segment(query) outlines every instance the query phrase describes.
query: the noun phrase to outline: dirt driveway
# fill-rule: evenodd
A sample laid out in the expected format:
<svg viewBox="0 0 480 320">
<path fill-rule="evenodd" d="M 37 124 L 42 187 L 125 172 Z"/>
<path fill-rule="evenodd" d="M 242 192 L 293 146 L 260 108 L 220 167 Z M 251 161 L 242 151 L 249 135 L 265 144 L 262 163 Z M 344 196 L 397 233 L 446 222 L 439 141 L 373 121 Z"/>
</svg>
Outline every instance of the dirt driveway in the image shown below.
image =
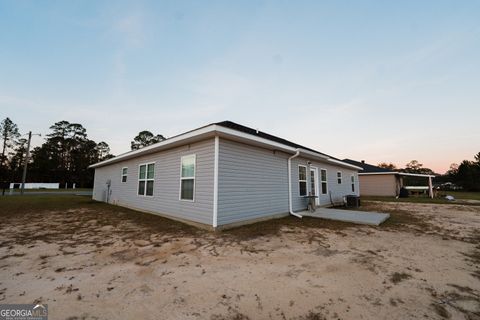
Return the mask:
<svg viewBox="0 0 480 320">
<path fill-rule="evenodd" d="M 363 209 L 391 212 L 392 218 L 381 227 L 359 226 L 307 218 L 302 220 L 291 217 L 217 233 L 203 231 L 158 217 L 88 201 L 73 209 L 35 210 L 26 206 L 17 210 L 0 211 L 0 303 L 45 303 L 49 305 L 50 319 L 375 319 L 480 319 L 480 206 L 468 206 L 378 203 L 370 202 Z"/>
</svg>

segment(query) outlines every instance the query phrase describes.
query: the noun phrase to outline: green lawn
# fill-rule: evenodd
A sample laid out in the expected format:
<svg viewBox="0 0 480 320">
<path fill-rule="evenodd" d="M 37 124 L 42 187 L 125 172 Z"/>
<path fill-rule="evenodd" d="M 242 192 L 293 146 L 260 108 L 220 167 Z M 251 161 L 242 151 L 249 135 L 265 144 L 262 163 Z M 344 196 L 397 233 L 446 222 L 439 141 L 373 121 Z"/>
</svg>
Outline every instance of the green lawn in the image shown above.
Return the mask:
<svg viewBox="0 0 480 320">
<path fill-rule="evenodd" d="M 457 199 L 463 199 L 476 200 L 480 200 L 480 192 L 472 192 L 454 191 L 441 191 L 442 194 L 446 194 L 454 196 Z"/>
<path fill-rule="evenodd" d="M 87 205 L 92 206 L 102 206 L 102 203 L 93 201 L 90 196 L 60 195 L 50 195 L 36 196 L 38 195 L 10 196 L 0 196 L 0 214 L 9 213 L 27 212 L 34 210 L 64 210 L 82 207 Z"/>
<path fill-rule="evenodd" d="M 463 204 L 480 205 L 476 203 L 468 203 L 464 200 L 480 200 L 480 192 L 472 192 L 450 191 L 439 191 L 439 197 L 433 199 L 423 196 L 404 198 L 387 197 L 379 196 L 361 196 L 361 199 L 367 201 L 405 202 L 414 203 L 425 203 L 448 204 Z M 457 201 L 448 201 L 443 198 L 446 195 L 450 195 L 454 197 Z"/>
<path fill-rule="evenodd" d="M 84 191 L 91 191 L 94 189 L 90 188 L 78 188 L 74 189 L 70 188 L 67 189 L 61 188 L 57 189 L 25 189 L 24 191 L 25 193 L 32 192 L 66 192 L 79 191 L 77 192 Z M 14 189 L 15 192 L 20 192 L 20 189 Z M 8 191 L 10 190 L 6 190 L 6 193 L 10 192 Z"/>
</svg>

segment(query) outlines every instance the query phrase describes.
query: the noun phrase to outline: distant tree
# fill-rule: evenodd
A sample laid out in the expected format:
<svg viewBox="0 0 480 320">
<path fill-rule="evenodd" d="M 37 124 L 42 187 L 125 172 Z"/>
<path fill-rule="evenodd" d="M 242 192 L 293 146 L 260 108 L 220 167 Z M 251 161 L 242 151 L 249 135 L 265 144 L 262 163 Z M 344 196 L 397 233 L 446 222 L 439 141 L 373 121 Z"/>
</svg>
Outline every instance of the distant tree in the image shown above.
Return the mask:
<svg viewBox="0 0 480 320">
<path fill-rule="evenodd" d="M 383 168 L 392 170 L 396 170 L 397 168 L 395 164 L 391 163 L 381 162 L 383 163 L 380 163 L 376 166 Z"/>
<path fill-rule="evenodd" d="M 16 139 L 20 136 L 17 125 L 9 118 L 7 116 L 0 124 L 0 134 L 2 141 L 2 152 L 0 160 L 0 180 L 7 180 L 7 174 L 8 170 L 7 165 L 7 161 L 10 147 L 11 149 L 14 144 Z"/>
<path fill-rule="evenodd" d="M 39 147 L 32 149 L 32 161 L 29 179 L 46 182 L 58 182 L 62 185 L 65 183 L 71 184 L 75 182 L 78 187 L 84 187 L 91 186 L 93 182 L 93 170 L 88 168 L 92 164 L 102 160 L 108 157 L 113 157 L 109 153 L 110 149 L 104 141 L 98 144 L 95 141 L 88 139 L 86 130 L 81 124 L 64 121 L 60 121 L 49 127 L 52 131 L 48 134 L 45 142 Z"/>
<path fill-rule="evenodd" d="M 452 163 L 449 168 L 449 169 L 446 173 L 445 175 L 453 177 L 457 175 L 459 166 L 457 163 Z"/>
<path fill-rule="evenodd" d="M 111 153 L 110 155 L 110 148 L 108 144 L 106 142 L 102 141 L 103 142 L 99 142 L 96 146 L 96 150 L 98 158 L 98 161 L 101 161 L 114 157 Z"/>
<path fill-rule="evenodd" d="M 403 169 L 399 169 L 400 172 L 410 173 L 423 174 L 436 175 L 433 170 L 423 167 L 423 164 L 419 163 L 417 160 L 413 160 L 408 163 L 407 163 Z M 425 185 L 427 180 L 423 177 L 404 177 L 404 184 L 407 185 L 415 186 L 420 185 Z"/>
<path fill-rule="evenodd" d="M 480 159 L 477 160 L 477 157 L 475 157 L 476 161 L 471 161 L 465 160 L 459 165 L 458 170 L 456 176 L 458 182 L 465 190 L 472 191 L 480 191 Z"/>
<path fill-rule="evenodd" d="M 405 165 L 405 171 L 407 172 L 416 173 L 420 171 L 422 169 L 423 165 L 416 160 L 411 160 L 410 162 Z"/>
<path fill-rule="evenodd" d="M 10 181 L 20 181 L 21 178 L 24 161 L 26 155 L 27 143 L 27 139 L 23 138 L 16 141 L 15 144 L 14 151 L 11 158 L 9 162 L 10 176 Z"/>
<path fill-rule="evenodd" d="M 480 152 L 478 152 L 474 157 L 475 161 L 476 159 L 477 164 L 479 164 L 480 166 Z"/>
<path fill-rule="evenodd" d="M 427 174 L 435 175 L 434 171 L 428 168 L 423 167 L 423 164 L 419 163 L 417 160 L 413 160 L 406 164 L 405 168 L 400 170 L 401 171 L 408 173 Z"/>
<path fill-rule="evenodd" d="M 62 176 L 61 182 L 65 182 L 65 173 L 67 169 L 68 163 L 68 144 L 70 129 L 70 122 L 62 120 L 64 121 L 57 122 L 49 128 L 54 132 L 47 135 L 47 140 L 42 147 L 48 150 L 49 156 L 52 161 L 51 167 L 56 169 L 57 180 Z"/>
<path fill-rule="evenodd" d="M 155 135 L 149 131 L 140 131 L 139 133 L 134 139 L 131 143 L 131 150 L 137 150 L 149 145 L 165 140 L 164 136 L 159 134 Z"/>
</svg>

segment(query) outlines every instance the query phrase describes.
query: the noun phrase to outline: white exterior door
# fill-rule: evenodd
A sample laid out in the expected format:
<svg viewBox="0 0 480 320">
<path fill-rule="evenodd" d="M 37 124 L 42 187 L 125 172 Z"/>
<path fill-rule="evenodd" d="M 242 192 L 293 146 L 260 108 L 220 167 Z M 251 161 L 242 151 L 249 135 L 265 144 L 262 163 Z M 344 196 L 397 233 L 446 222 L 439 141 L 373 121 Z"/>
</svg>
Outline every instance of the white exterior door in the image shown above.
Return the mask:
<svg viewBox="0 0 480 320">
<path fill-rule="evenodd" d="M 318 206 L 320 204 L 319 197 L 318 175 L 318 169 L 315 167 L 310 167 L 310 190 L 311 194 L 317 196 L 317 198 L 315 198 L 315 204 Z"/>
</svg>

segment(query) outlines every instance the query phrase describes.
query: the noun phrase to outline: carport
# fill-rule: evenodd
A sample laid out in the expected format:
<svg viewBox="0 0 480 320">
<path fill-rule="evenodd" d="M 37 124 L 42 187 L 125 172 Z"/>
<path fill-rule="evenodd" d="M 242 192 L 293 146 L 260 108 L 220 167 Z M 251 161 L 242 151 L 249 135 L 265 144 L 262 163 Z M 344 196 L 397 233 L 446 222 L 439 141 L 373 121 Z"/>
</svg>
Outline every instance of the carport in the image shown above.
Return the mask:
<svg viewBox="0 0 480 320">
<path fill-rule="evenodd" d="M 363 196 L 399 196 L 401 188 L 404 187 L 404 177 L 412 177 L 425 178 L 428 189 L 428 195 L 432 198 L 434 197 L 432 179 L 436 176 L 427 174 L 411 173 L 396 171 L 380 167 L 365 163 L 365 161 L 357 161 L 349 159 L 344 159 L 343 161 L 362 168 L 363 169 L 359 174 L 360 194 Z"/>
</svg>

